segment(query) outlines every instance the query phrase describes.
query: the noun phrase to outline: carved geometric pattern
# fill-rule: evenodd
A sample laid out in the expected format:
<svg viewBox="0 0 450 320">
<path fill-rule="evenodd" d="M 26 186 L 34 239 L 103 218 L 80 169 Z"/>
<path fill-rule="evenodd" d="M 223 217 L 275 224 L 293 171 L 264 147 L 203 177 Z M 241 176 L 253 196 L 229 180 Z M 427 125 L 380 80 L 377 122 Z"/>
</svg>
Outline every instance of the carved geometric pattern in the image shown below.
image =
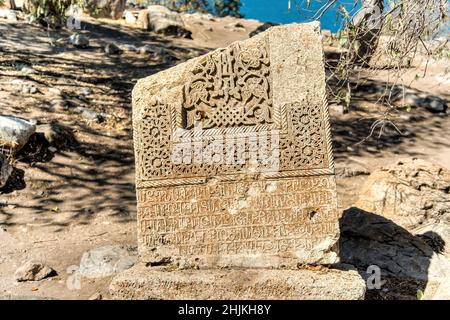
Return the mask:
<svg viewBox="0 0 450 320">
<path fill-rule="evenodd" d="M 190 82 L 183 89 L 184 101 L 180 115 L 183 128 L 191 129 L 196 121 L 200 122 L 203 129 L 231 127 L 273 123 L 272 116 L 273 111 L 271 86 L 267 39 L 263 38 L 258 45 L 247 48 L 236 44 L 205 57 L 199 62 L 191 72 Z"/>
<path fill-rule="evenodd" d="M 168 107 L 153 100 L 142 110 L 143 116 L 136 129 L 140 134 L 135 136 L 138 148 L 137 156 L 140 164 L 137 174 L 141 179 L 146 179 L 153 177 L 163 176 L 172 171 L 171 152 L 169 148 L 165 147 L 169 145 L 171 137 L 171 128 L 167 124 L 169 121 L 169 111 Z"/>
<path fill-rule="evenodd" d="M 269 138 L 264 148 L 271 151 L 274 146 L 270 140 L 270 131 L 277 129 L 279 134 L 279 172 L 271 175 L 280 177 L 299 176 L 307 176 L 333 173 L 333 167 L 326 98 L 324 97 L 322 104 L 312 104 L 307 101 L 302 101 L 276 106 L 272 103 L 272 79 L 270 73 L 270 62 L 267 39 L 263 37 L 257 45 L 246 49 L 236 44 L 226 49 L 219 50 L 208 56 L 201 58 L 191 70 L 190 81 L 183 86 L 183 101 L 181 105 L 169 105 L 155 99 L 140 111 L 142 119 L 135 129 L 139 132 L 136 136 L 138 164 L 138 188 L 151 185 L 166 185 L 165 179 L 173 179 L 174 185 L 189 183 L 205 177 L 218 176 L 232 178 L 255 170 L 255 164 L 251 164 L 248 157 L 249 145 L 245 145 L 245 150 L 234 150 L 232 154 L 235 161 L 229 164 L 222 160 L 215 163 L 196 162 L 175 164 L 171 159 L 175 146 L 172 136 L 174 129 L 186 129 L 191 138 L 195 138 L 194 122 L 199 121 L 203 130 L 207 128 L 211 136 L 203 136 L 200 146 L 203 150 L 214 141 L 222 140 L 223 145 L 222 154 L 226 153 L 226 138 L 229 133 L 269 132 Z M 271 165 L 258 163 L 255 171 L 261 170 Z M 236 161 L 240 152 L 244 154 L 244 163 Z M 195 148 L 192 146 L 193 158 L 195 160 Z"/>
<path fill-rule="evenodd" d="M 293 168 L 312 169 L 327 167 L 327 161 L 328 155 L 325 141 L 326 131 L 324 125 L 322 106 L 298 102 L 284 106 L 288 109 L 288 122 L 289 126 L 288 133 L 285 137 L 281 138 L 280 146 L 281 152 L 281 169 L 289 170 Z"/>
</svg>

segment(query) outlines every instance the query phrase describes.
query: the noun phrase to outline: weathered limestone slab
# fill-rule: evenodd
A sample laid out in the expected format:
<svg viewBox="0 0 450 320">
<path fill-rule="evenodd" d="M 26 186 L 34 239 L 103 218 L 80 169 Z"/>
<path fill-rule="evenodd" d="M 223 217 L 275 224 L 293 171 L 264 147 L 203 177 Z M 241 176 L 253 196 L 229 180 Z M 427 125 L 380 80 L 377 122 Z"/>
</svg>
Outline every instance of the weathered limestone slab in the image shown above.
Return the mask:
<svg viewBox="0 0 450 320">
<path fill-rule="evenodd" d="M 189 300 L 195 299 L 204 300 L 210 299 L 229 300 L 251 300 L 260 299 L 277 300 L 281 299 L 288 300 L 360 300 L 364 298 L 365 292 L 365 283 L 356 271 L 329 270 L 325 271 L 297 270 L 267 270 L 263 269 L 243 270 L 189 270 L 167 271 L 155 269 L 151 270 L 143 265 L 138 265 L 115 277 L 110 286 L 113 299 L 134 299 L 145 300 L 156 299 Z"/>
<path fill-rule="evenodd" d="M 295 266 L 299 263 L 337 263 L 338 219 L 335 182 L 325 90 L 325 79 L 322 48 L 319 23 L 278 26 L 245 41 L 236 43 L 139 81 L 133 92 L 133 119 L 136 162 L 136 180 L 138 204 L 138 242 L 141 259 L 146 262 L 164 262 L 181 263 L 197 267 L 268 267 Z"/>
<path fill-rule="evenodd" d="M 111 296 L 118 299 L 362 299 L 366 287 L 357 272 L 336 270 L 314 271 L 298 268 L 306 264 L 332 264 L 338 262 L 338 242 L 339 232 L 335 180 L 325 90 L 324 65 L 319 23 L 286 25 L 273 28 L 248 40 L 236 43 L 139 81 L 133 92 L 133 120 L 136 172 L 139 264 L 117 276 L 110 285 Z"/>
</svg>

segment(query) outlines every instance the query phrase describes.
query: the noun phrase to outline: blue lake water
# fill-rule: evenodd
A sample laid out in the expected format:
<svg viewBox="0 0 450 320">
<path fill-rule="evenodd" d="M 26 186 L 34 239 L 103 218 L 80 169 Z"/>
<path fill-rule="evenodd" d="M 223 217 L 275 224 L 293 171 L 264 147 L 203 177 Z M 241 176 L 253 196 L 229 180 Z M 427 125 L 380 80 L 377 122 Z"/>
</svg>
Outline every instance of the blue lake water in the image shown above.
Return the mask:
<svg viewBox="0 0 450 320">
<path fill-rule="evenodd" d="M 243 6 L 242 4 L 241 12 L 247 19 L 256 19 L 265 22 L 272 22 L 284 24 L 295 22 L 305 22 L 314 20 L 314 13 L 323 6 L 326 2 L 325 0 L 317 1 L 310 1 L 309 9 L 306 0 L 291 0 L 291 7 L 288 11 L 288 0 L 242 0 Z M 333 7 L 324 14 L 320 20 L 322 25 L 322 29 L 327 29 L 334 32 L 338 31 L 341 25 L 341 20 L 337 18 L 337 7 Z M 346 3 L 345 8 L 350 12 L 355 12 L 360 6 L 353 9 L 352 1 L 338 1 L 339 4 Z"/>
</svg>

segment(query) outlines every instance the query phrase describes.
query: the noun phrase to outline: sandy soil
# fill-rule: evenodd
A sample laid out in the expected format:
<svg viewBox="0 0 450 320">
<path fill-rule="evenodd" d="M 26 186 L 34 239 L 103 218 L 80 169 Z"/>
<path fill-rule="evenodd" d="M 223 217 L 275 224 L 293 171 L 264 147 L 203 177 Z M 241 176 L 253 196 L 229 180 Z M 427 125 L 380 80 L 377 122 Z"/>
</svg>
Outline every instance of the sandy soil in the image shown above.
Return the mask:
<svg viewBox="0 0 450 320">
<path fill-rule="evenodd" d="M 83 279 L 81 290 L 69 290 L 66 284 L 68 266 L 79 264 L 82 253 L 89 249 L 108 244 L 136 244 L 135 219 L 134 167 L 131 125 L 131 91 L 135 82 L 139 79 L 234 41 L 248 38 L 248 34 L 260 24 L 256 21 L 231 19 L 200 19 L 194 16 L 185 16 L 186 24 L 193 33 L 193 40 L 162 37 L 119 22 L 89 19 L 83 22 L 83 33 L 90 37 L 91 45 L 86 49 L 75 49 L 56 41 L 70 36 L 70 30 L 48 32 L 42 28 L 21 22 L 12 24 L 0 19 L 0 113 L 14 115 L 28 119 L 36 119 L 39 125 L 55 121 L 71 129 L 77 142 L 53 155 L 36 154 L 32 159 L 22 158 L 16 164 L 16 175 L 23 178 L 25 185 L 0 195 L 0 297 L 32 297 L 66 299 L 86 299 L 95 293 L 100 293 L 107 299 L 110 277 L 92 280 Z M 398 114 L 395 123 L 399 129 L 410 133 L 402 137 L 391 130 L 378 138 L 378 133 L 363 143 L 357 144 L 369 135 L 371 123 L 381 114 L 374 95 L 361 91 L 357 95 L 351 112 L 345 115 L 332 113 L 332 126 L 337 169 L 363 166 L 369 171 L 403 157 L 419 157 L 437 162 L 450 169 L 450 118 L 431 114 L 424 110 L 412 110 L 417 119 L 413 122 Z M 13 278 L 14 270 L 27 258 L 39 258 L 55 269 L 59 275 L 39 282 L 16 283 Z M 434 62 L 427 75 L 415 83 L 416 89 L 449 99 L 450 85 L 442 82 L 442 76 L 449 65 L 444 62 Z M 168 58 L 162 59 L 127 51 L 119 56 L 107 56 L 102 49 L 107 42 L 140 46 L 148 44 L 165 51 Z M 354 202 L 365 176 L 347 177 L 338 176 L 339 206 L 345 209 Z M 104 123 L 97 123 L 85 119 L 74 110 L 81 106 L 110 115 Z M 34 82 L 40 92 L 34 94 L 20 93 L 10 82 L 15 79 L 25 79 Z M 68 109 L 53 108 L 52 104 L 57 98 L 51 88 L 62 90 Z M 418 61 L 417 67 L 404 77 L 413 79 L 416 72 L 425 69 Z M 373 79 L 372 85 L 382 85 L 387 76 L 382 74 Z M 26 75 L 21 72 L 22 66 L 30 66 L 38 72 Z M 229 27 L 239 21 L 245 28 Z M 86 88 L 92 91 L 86 96 L 79 93 Z"/>
</svg>

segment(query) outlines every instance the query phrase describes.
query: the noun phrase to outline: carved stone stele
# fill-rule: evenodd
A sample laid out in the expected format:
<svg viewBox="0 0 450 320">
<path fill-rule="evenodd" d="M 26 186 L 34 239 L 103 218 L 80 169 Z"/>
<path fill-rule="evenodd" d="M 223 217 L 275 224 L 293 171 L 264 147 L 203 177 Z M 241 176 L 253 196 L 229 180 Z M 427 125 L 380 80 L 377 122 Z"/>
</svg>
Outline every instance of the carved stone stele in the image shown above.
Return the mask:
<svg viewBox="0 0 450 320">
<path fill-rule="evenodd" d="M 337 211 L 336 189 L 325 88 L 325 77 L 320 28 L 318 23 L 277 26 L 246 41 L 237 42 L 139 81 L 133 91 L 133 121 L 136 168 L 138 239 L 140 259 L 155 272 L 159 268 L 170 270 L 215 270 L 219 268 L 276 269 L 280 277 L 291 277 L 292 273 L 281 275 L 284 270 L 292 271 L 305 264 L 332 264 L 338 262 L 339 215 Z M 112 286 L 122 292 L 129 282 L 121 279 Z M 182 281 L 192 282 L 180 274 Z M 300 293 L 294 290 L 293 299 Z M 201 280 L 197 289 L 202 290 Z M 156 277 L 160 279 L 161 269 Z"/>
</svg>

